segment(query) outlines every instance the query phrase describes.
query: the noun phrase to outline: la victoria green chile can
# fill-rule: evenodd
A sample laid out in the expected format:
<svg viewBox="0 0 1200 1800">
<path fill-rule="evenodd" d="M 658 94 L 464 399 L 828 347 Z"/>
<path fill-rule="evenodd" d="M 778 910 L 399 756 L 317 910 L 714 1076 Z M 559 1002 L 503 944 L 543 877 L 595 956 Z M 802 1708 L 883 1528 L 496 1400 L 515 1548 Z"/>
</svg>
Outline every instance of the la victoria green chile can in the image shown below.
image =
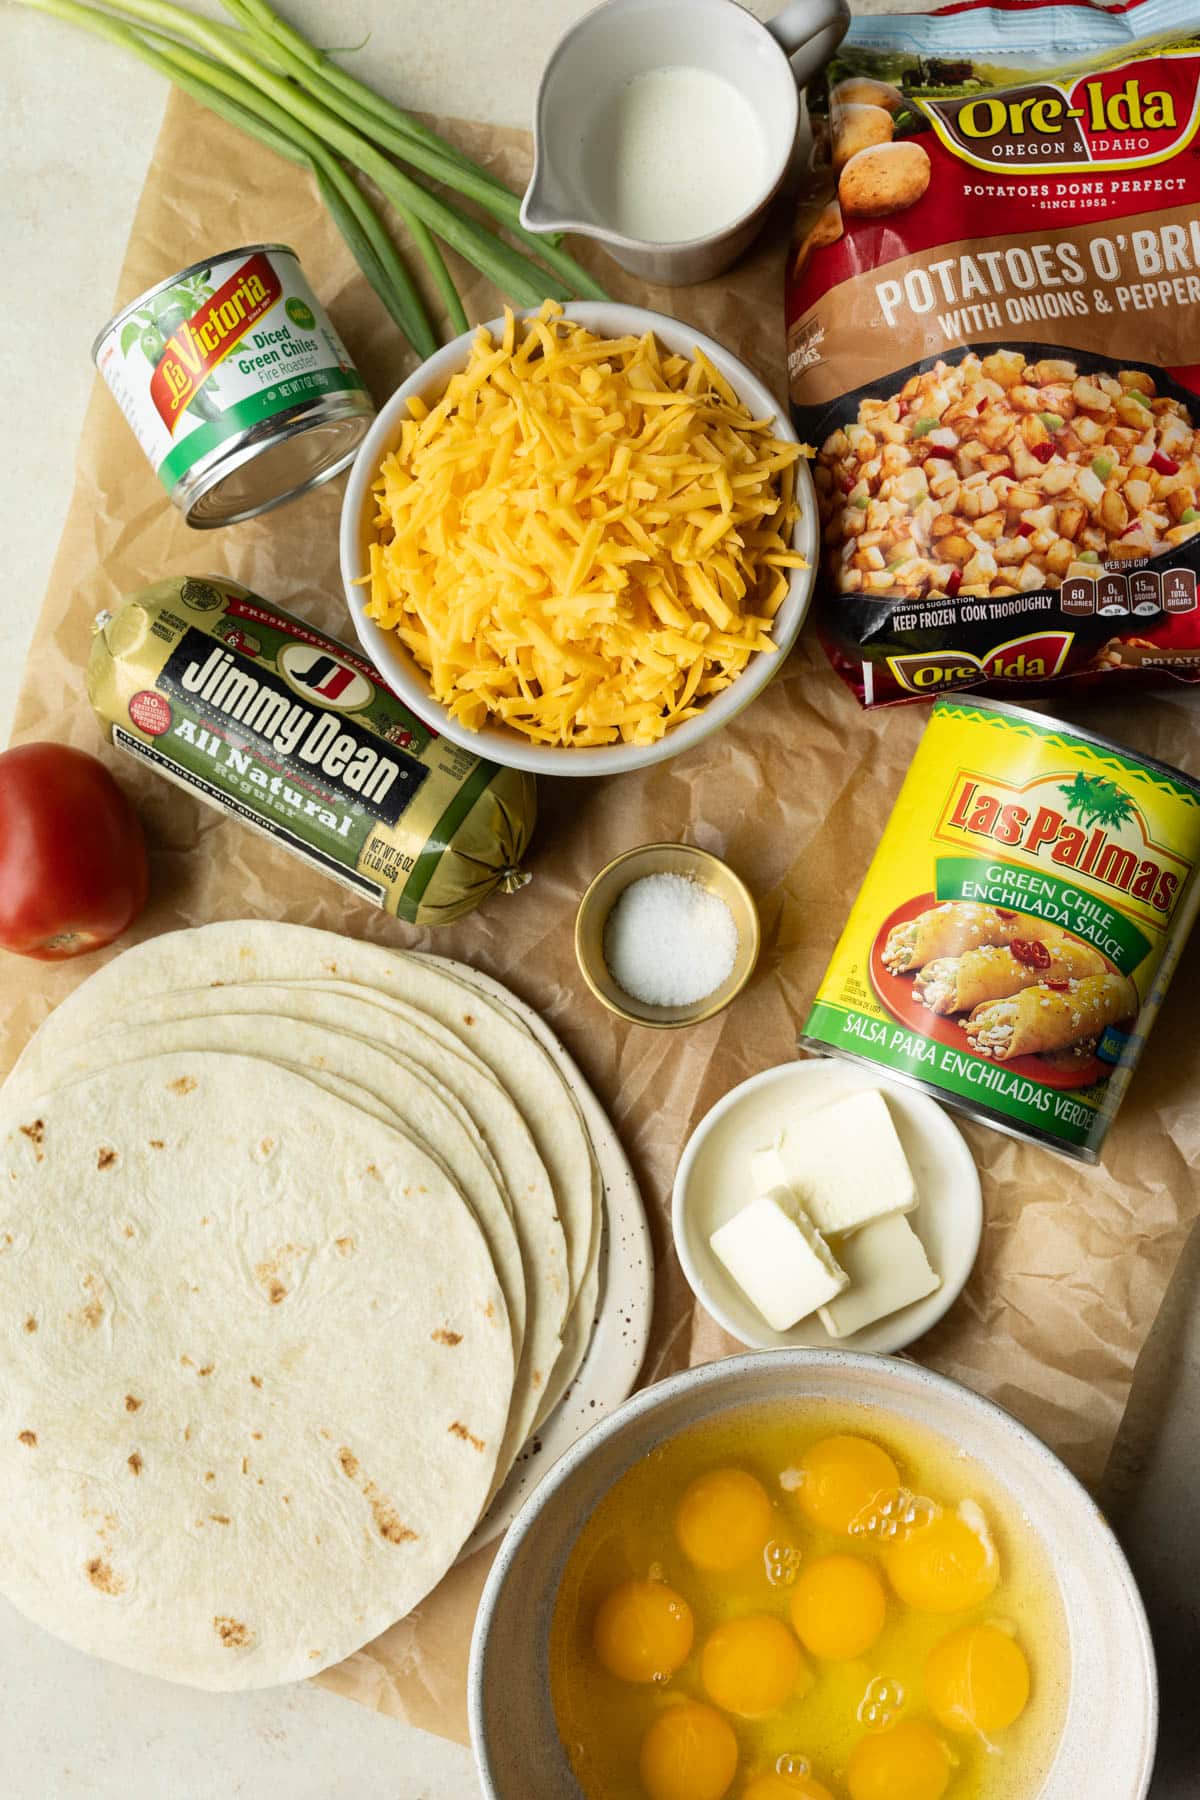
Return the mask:
<svg viewBox="0 0 1200 1800">
<path fill-rule="evenodd" d="M 514 892 L 529 879 L 518 867 L 537 818 L 534 777 L 487 762 L 439 737 L 415 717 L 356 652 L 223 576 L 166 580 L 124 600 L 113 614 L 100 614 L 87 669 L 88 696 L 117 749 L 270 837 L 389 913 L 420 927 L 448 922 L 474 909 L 495 891 Z"/>
<path fill-rule="evenodd" d="M 1109 741 L 1015 706 L 946 698 L 934 703 L 928 725 L 804 1028 L 804 1045 L 867 1062 L 998 1128 L 1093 1163 L 1124 1094 L 1200 903 L 1200 782 Z"/>
<path fill-rule="evenodd" d="M 174 504 L 194 527 L 216 527 L 252 517 L 329 479 L 349 464 L 375 412 L 363 381 L 301 270 L 295 250 L 277 244 L 229 250 L 171 276 L 132 302 L 103 329 L 92 348 L 94 360 Z"/>
</svg>

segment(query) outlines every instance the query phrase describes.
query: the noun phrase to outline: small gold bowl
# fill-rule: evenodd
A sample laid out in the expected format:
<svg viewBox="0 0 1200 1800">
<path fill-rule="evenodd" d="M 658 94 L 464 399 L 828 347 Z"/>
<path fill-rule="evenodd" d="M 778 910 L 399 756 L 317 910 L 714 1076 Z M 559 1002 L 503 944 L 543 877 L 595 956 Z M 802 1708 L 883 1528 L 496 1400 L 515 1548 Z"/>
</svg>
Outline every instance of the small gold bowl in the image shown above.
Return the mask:
<svg viewBox="0 0 1200 1800">
<path fill-rule="evenodd" d="M 680 843 L 660 843 L 635 847 L 612 860 L 593 879 L 580 901 L 575 924 L 575 951 L 580 970 L 591 991 L 611 1012 L 633 1023 L 655 1028 L 672 1029 L 706 1020 L 727 1007 L 747 985 L 757 963 L 762 938 L 756 905 L 748 888 L 726 863 L 709 852 Z M 610 973 L 604 955 L 604 929 L 613 907 L 625 888 L 640 878 L 667 873 L 689 878 L 724 901 L 732 913 L 738 933 L 738 945 L 732 969 L 723 984 L 693 1004 L 671 1006 L 643 1003 L 623 990 Z"/>
</svg>

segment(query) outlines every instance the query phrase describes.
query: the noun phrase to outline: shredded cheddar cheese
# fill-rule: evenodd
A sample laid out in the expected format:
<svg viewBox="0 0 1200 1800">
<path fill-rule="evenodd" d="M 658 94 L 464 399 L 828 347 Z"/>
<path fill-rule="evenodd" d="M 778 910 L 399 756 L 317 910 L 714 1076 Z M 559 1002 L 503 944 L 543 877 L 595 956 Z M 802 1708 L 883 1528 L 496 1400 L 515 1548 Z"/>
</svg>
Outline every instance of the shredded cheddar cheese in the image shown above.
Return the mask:
<svg viewBox="0 0 1200 1800">
<path fill-rule="evenodd" d="M 548 300 L 538 316 L 517 324 L 509 311 L 500 343 L 480 329 L 467 364 L 432 409 L 412 400 L 399 444 L 378 470 L 368 613 L 403 642 L 450 713 L 472 729 L 499 720 L 537 743 L 567 746 L 654 742 L 735 679 L 755 652 L 773 650 L 772 622 L 802 557 L 789 547 L 795 520 L 794 465 L 802 449 L 771 436 L 771 420 L 755 420 L 707 357 L 663 353 L 652 334 L 604 341 L 568 319 Z"/>
</svg>

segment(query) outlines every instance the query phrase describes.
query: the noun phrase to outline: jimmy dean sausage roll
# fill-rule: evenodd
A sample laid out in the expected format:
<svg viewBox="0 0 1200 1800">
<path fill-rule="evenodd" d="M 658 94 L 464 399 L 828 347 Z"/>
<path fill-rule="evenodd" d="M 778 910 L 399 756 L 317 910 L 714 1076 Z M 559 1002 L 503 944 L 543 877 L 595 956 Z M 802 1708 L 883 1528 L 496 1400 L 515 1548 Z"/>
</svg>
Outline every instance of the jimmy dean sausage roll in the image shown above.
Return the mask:
<svg viewBox="0 0 1200 1800">
<path fill-rule="evenodd" d="M 1060 942 L 1015 938 L 1008 946 L 986 945 L 957 957 L 938 958 L 926 964 L 916 977 L 913 991 L 918 1001 L 936 1014 L 945 1015 L 970 1011 L 988 1001 L 1006 998 L 1036 984 L 1080 979 L 1105 973 L 1105 961 L 1098 951 L 1085 944 L 1067 938 Z"/>
<path fill-rule="evenodd" d="M 982 903 L 958 901 L 948 901 L 892 928 L 881 956 L 884 966 L 894 975 L 919 969 L 937 958 L 956 957 L 985 945 L 1007 945 L 1016 937 L 1054 942 L 1063 935 L 1057 927 Z"/>
<path fill-rule="evenodd" d="M 1137 1014 L 1140 1001 L 1131 980 L 1114 972 L 1052 985 L 1045 983 L 1029 987 L 1017 995 L 981 1005 L 971 1014 L 964 1027 L 974 1052 L 1002 1062 L 1016 1056 L 1068 1049 L 1099 1037 L 1106 1027 Z"/>
<path fill-rule="evenodd" d="M 519 866 L 537 815 L 533 777 L 483 760 L 431 732 L 386 686 L 362 655 L 226 577 L 167 579 L 128 598 L 98 620 L 87 672 L 88 695 L 116 748 L 244 822 L 400 919 L 421 927 L 455 920 L 498 891 L 513 892 L 527 881 Z"/>
</svg>

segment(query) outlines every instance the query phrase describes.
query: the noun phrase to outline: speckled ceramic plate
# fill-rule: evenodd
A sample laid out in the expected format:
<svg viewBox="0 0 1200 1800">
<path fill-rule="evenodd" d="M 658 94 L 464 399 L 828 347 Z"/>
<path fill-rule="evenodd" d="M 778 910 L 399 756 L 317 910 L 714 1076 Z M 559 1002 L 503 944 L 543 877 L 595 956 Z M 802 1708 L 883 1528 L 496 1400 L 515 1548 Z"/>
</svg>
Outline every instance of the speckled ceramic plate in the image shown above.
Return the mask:
<svg viewBox="0 0 1200 1800">
<path fill-rule="evenodd" d="M 468 966 L 440 957 L 430 958 L 518 1016 L 553 1059 L 584 1120 L 594 1151 L 602 1192 L 599 1293 L 587 1355 L 560 1400 L 518 1456 L 509 1475 L 463 1552 L 464 1557 L 492 1541 L 506 1529 L 536 1484 L 588 1428 L 620 1404 L 632 1391 L 646 1350 L 652 1316 L 654 1280 L 653 1255 L 641 1197 L 630 1165 L 610 1120 L 576 1064 L 540 1015 L 504 986 Z"/>
</svg>

